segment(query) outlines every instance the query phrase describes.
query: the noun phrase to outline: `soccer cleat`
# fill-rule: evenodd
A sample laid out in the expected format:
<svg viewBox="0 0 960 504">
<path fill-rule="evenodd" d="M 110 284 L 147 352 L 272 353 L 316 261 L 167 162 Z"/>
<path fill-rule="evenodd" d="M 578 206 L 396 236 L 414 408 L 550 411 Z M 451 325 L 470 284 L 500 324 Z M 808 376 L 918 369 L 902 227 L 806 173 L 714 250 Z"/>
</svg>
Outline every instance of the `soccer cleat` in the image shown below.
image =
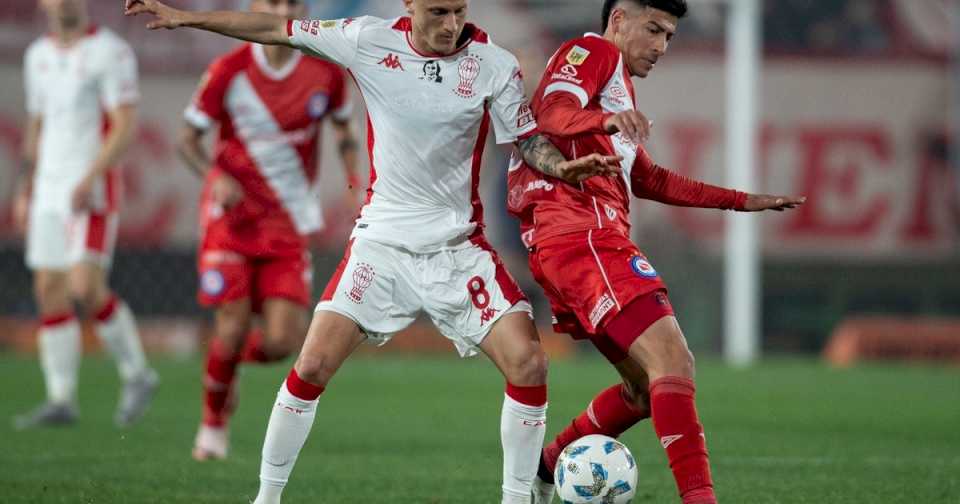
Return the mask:
<svg viewBox="0 0 960 504">
<path fill-rule="evenodd" d="M 538 476 L 535 476 L 532 487 L 532 504 L 549 504 L 552 502 L 555 491 L 555 484 L 547 483 Z"/>
<path fill-rule="evenodd" d="M 142 417 L 152 401 L 159 382 L 157 374 L 152 369 L 148 369 L 142 373 L 124 384 L 114 420 L 118 427 L 126 427 L 131 425 Z"/>
<path fill-rule="evenodd" d="M 76 406 L 71 403 L 58 403 L 46 402 L 27 413 L 14 417 L 14 426 L 16 430 L 22 430 L 40 427 L 55 427 L 68 426 L 76 423 L 78 416 L 78 412 Z"/>
<path fill-rule="evenodd" d="M 221 460 L 226 459 L 229 445 L 228 432 L 226 427 L 219 428 L 201 424 L 196 436 L 192 453 L 192 457 L 198 461 Z"/>
</svg>

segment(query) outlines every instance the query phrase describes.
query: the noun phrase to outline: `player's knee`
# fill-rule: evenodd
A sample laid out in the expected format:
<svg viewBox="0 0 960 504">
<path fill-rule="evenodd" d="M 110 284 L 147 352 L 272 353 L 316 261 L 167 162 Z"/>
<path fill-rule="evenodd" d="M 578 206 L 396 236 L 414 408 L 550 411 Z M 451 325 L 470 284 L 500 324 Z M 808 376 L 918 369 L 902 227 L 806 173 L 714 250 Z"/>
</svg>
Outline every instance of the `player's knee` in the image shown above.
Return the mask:
<svg viewBox="0 0 960 504">
<path fill-rule="evenodd" d="M 215 336 L 220 342 L 222 349 L 233 354 L 240 352 L 244 343 L 245 338 L 249 329 L 249 325 L 241 320 L 226 318 L 218 318 L 215 328 Z"/>
<path fill-rule="evenodd" d="M 297 373 L 301 379 L 315 385 L 326 387 L 330 380 L 337 371 L 339 364 L 332 362 L 332 359 L 324 355 L 314 355 L 310 356 L 301 354 L 294 366 Z"/>
<path fill-rule="evenodd" d="M 84 313 L 88 315 L 93 314 L 105 304 L 109 299 L 109 289 L 93 281 L 83 280 L 75 280 L 71 282 L 69 290 L 71 299 L 77 303 Z"/>
<path fill-rule="evenodd" d="M 650 406 L 650 400 L 648 387 L 640 384 L 629 381 L 624 381 L 622 389 L 623 397 L 626 402 L 638 409 L 648 410 Z"/>
<path fill-rule="evenodd" d="M 522 355 L 517 356 L 511 360 L 510 369 L 506 370 L 507 380 L 514 385 L 525 386 L 541 385 L 546 383 L 548 364 L 548 360 L 547 356 L 539 344 L 531 342 Z"/>
</svg>

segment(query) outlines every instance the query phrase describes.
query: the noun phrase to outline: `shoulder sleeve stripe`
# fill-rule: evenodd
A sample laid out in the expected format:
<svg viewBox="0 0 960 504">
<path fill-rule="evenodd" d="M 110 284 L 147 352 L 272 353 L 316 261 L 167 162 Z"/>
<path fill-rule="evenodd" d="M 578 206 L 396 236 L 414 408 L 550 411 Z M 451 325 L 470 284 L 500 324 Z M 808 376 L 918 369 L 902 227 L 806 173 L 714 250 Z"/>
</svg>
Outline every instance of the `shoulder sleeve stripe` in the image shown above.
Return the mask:
<svg viewBox="0 0 960 504">
<path fill-rule="evenodd" d="M 213 125 L 214 122 L 212 118 L 193 104 L 190 104 L 184 113 L 184 118 L 188 124 L 196 128 L 204 131 L 210 129 Z"/>
<path fill-rule="evenodd" d="M 581 87 L 571 83 L 565 82 L 554 82 L 546 87 L 543 94 L 543 98 L 554 92 L 568 92 L 574 94 L 579 100 L 583 109 L 587 106 L 589 99 L 587 92 Z"/>
</svg>

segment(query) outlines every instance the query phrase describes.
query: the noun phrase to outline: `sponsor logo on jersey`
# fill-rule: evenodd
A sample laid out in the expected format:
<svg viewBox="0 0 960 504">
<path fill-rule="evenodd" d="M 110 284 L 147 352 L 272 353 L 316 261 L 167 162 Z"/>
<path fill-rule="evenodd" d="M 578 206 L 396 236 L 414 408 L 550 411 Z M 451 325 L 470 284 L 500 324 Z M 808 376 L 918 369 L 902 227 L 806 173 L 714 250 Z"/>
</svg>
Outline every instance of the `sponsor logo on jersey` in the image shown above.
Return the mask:
<svg viewBox="0 0 960 504">
<path fill-rule="evenodd" d="M 561 67 L 559 72 L 553 73 L 551 77 L 554 80 L 561 80 L 579 85 L 582 84 L 583 80 L 578 78 L 578 71 L 576 67 L 570 64 L 566 64 Z"/>
<path fill-rule="evenodd" d="M 629 260 L 631 267 L 638 276 L 649 278 L 653 278 L 657 276 L 657 272 L 645 258 L 641 256 L 636 256 Z"/>
<path fill-rule="evenodd" d="M 520 129 L 534 122 L 534 117 L 532 111 L 528 103 L 522 103 L 518 109 L 517 128 Z"/>
<path fill-rule="evenodd" d="M 342 27 L 346 27 L 354 22 L 356 18 L 352 17 L 348 17 L 343 20 Z"/>
<path fill-rule="evenodd" d="M 459 62 L 458 72 L 460 80 L 458 86 L 454 89 L 454 93 L 463 98 L 470 98 L 476 95 L 474 89 L 474 85 L 480 73 L 480 60 L 473 55 L 468 55 Z"/>
<path fill-rule="evenodd" d="M 379 61 L 378 64 L 383 66 L 389 69 L 396 70 L 405 71 L 398 57 L 392 53 L 387 53 L 389 54 Z"/>
<path fill-rule="evenodd" d="M 375 271 L 372 265 L 365 263 L 358 263 L 355 268 L 352 275 L 353 284 L 347 294 L 351 301 L 360 304 L 363 302 L 363 296 L 365 292 L 371 285 L 375 277 Z"/>
<path fill-rule="evenodd" d="M 603 318 L 615 305 L 614 301 L 608 293 L 604 293 L 598 300 L 589 315 L 590 322 L 595 328 Z"/>
<path fill-rule="evenodd" d="M 339 23 L 335 20 L 326 20 L 321 22 L 321 28 L 326 29 L 335 28 L 338 24 Z"/>
<path fill-rule="evenodd" d="M 578 71 L 576 67 L 571 64 L 567 64 L 562 66 L 560 70 L 561 73 L 572 77 L 578 77 Z"/>
<path fill-rule="evenodd" d="M 314 119 L 320 119 L 326 112 L 329 105 L 329 97 L 326 93 L 318 92 L 311 96 L 308 102 L 308 116 Z"/>
<path fill-rule="evenodd" d="M 201 289 L 204 293 L 210 296 L 219 296 L 224 290 L 226 285 L 224 276 L 218 269 L 208 269 L 203 272 L 200 279 Z"/>
<path fill-rule="evenodd" d="M 629 95 L 626 90 L 622 86 L 618 85 L 613 85 L 604 96 L 604 97 L 617 105 L 624 106 L 627 101 Z"/>
<path fill-rule="evenodd" d="M 422 74 L 419 79 L 441 84 L 443 80 L 441 73 L 441 66 L 439 60 L 430 60 L 425 62 L 422 68 Z"/>
<path fill-rule="evenodd" d="M 584 48 L 575 45 L 568 53 L 566 57 L 566 61 L 572 65 L 578 66 L 582 64 L 590 55 L 590 51 Z"/>
</svg>

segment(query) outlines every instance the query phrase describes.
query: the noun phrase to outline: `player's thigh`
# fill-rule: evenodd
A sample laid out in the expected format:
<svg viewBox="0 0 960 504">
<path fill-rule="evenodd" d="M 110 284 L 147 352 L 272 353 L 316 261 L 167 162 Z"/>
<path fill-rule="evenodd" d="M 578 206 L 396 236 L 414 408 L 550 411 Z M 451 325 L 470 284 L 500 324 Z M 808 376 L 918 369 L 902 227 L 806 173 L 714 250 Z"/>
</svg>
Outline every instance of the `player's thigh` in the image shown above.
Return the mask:
<svg viewBox="0 0 960 504">
<path fill-rule="evenodd" d="M 325 386 L 337 371 L 342 364 L 364 340 L 365 336 L 356 322 L 347 316 L 331 311 L 319 310 L 314 313 L 313 318 L 308 329 L 305 341 L 295 364 L 296 371 L 302 378 L 311 383 Z"/>
<path fill-rule="evenodd" d="M 262 302 L 262 312 L 265 343 L 267 347 L 281 351 L 288 352 L 293 350 L 304 340 L 304 336 L 307 326 L 307 310 L 303 304 L 279 297 L 270 297 Z"/>
<path fill-rule="evenodd" d="M 69 276 L 67 271 L 61 270 L 38 269 L 33 272 L 33 286 L 35 298 L 41 316 L 61 314 L 72 310 L 72 303 L 69 293 Z"/>
<path fill-rule="evenodd" d="M 654 381 L 664 376 L 680 376 L 693 379 L 694 373 L 694 365 L 693 358 L 676 318 L 672 316 L 665 316 L 654 322 L 641 333 L 629 347 L 629 356 L 640 364 L 646 372 L 650 381 Z"/>
<path fill-rule="evenodd" d="M 72 266 L 69 272 L 69 282 L 71 296 L 88 310 L 96 310 L 105 305 L 110 297 L 110 290 L 107 284 L 108 271 L 102 263 L 82 260 Z"/>
<path fill-rule="evenodd" d="M 479 345 L 482 350 L 495 364 L 510 383 L 520 386 L 532 386 L 546 384 L 547 358 L 542 346 L 539 334 L 528 312 L 518 311 L 503 316 L 494 323 L 489 333 Z"/>
<path fill-rule="evenodd" d="M 26 234 L 26 249 L 25 260 L 28 268 L 34 271 L 46 270 L 67 272 L 71 264 L 68 252 L 69 248 L 69 217 L 64 213 L 41 209 L 34 200 L 29 213 Z"/>
<path fill-rule="evenodd" d="M 249 297 L 242 298 L 217 304 L 214 310 L 214 332 L 223 347 L 232 353 L 240 352 L 251 326 L 252 317 L 251 302 Z"/>
<path fill-rule="evenodd" d="M 360 238 L 350 240 L 342 259 L 328 283 L 315 310 L 334 312 L 355 322 L 372 341 L 381 344 L 386 343 L 395 334 L 413 323 L 422 310 L 421 293 L 415 290 L 416 260 L 414 255 L 402 249 Z"/>
</svg>

